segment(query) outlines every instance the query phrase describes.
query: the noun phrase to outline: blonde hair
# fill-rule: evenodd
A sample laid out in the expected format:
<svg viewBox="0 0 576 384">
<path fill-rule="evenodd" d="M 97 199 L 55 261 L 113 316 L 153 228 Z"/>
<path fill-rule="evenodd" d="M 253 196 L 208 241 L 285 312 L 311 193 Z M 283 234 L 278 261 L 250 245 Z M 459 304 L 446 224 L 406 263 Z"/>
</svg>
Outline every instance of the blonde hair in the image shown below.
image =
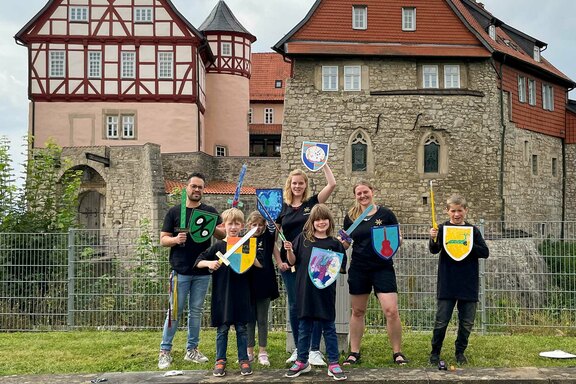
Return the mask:
<svg viewBox="0 0 576 384">
<path fill-rule="evenodd" d="M 360 204 L 359 204 L 357 200 L 355 200 L 353 206 L 349 209 L 348 214 L 349 218 L 353 221 L 357 219 L 362 213 L 362 208 Z M 355 191 L 358 186 L 362 185 L 368 187 L 373 193 L 374 189 L 374 188 L 371 183 L 365 180 L 359 180 L 353 187 L 353 192 L 355 196 Z"/>
<path fill-rule="evenodd" d="M 310 194 L 309 183 L 308 177 L 304 171 L 300 169 L 295 169 L 290 172 L 284 186 L 283 195 L 284 201 L 287 205 L 291 205 L 293 201 L 293 196 L 291 188 L 291 184 L 293 176 L 303 176 L 306 186 L 302 196 L 302 202 L 306 202 L 310 198 Z"/>
<path fill-rule="evenodd" d="M 266 224 L 266 221 L 259 211 L 255 210 L 257 211 L 252 211 L 249 215 L 246 221 L 248 226 L 254 223 Z"/>
<path fill-rule="evenodd" d="M 466 209 L 467 207 L 467 203 L 466 199 L 462 196 L 457 194 L 454 194 L 447 199 L 446 206 L 447 209 L 450 209 L 450 205 L 457 205 L 461 206 Z"/>
<path fill-rule="evenodd" d="M 244 215 L 242 211 L 240 209 L 236 208 L 229 208 L 221 213 L 221 216 L 224 223 L 229 222 L 239 222 L 243 224 L 244 222 Z"/>
<path fill-rule="evenodd" d="M 314 227 L 314 221 L 326 219 L 330 220 L 329 221 L 329 225 L 327 229 L 326 234 L 328 237 L 332 237 L 334 232 L 334 219 L 332 214 L 328 207 L 324 204 L 316 204 L 312 209 L 308 218 L 303 228 L 303 234 L 305 239 L 311 242 L 315 242 L 314 235 L 315 230 Z"/>
</svg>

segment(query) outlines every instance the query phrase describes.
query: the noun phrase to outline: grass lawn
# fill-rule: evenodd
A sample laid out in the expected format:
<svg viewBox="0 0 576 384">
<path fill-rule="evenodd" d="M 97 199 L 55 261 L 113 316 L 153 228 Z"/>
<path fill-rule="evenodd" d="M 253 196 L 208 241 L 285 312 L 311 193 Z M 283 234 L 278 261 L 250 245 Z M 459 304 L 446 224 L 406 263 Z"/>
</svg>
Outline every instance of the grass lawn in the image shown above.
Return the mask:
<svg viewBox="0 0 576 384">
<path fill-rule="evenodd" d="M 0 375 L 62 373 L 91 373 L 131 371 L 157 371 L 157 356 L 161 335 L 161 331 L 73 331 L 69 332 L 24 333 L 0 333 Z M 501 335 L 482 336 L 473 332 L 467 352 L 470 367 L 566 367 L 575 365 L 575 359 L 555 360 L 538 357 L 538 352 L 559 349 L 576 354 L 576 342 L 574 338 L 565 336 Z M 201 351 L 210 358 L 210 363 L 194 364 L 183 360 L 186 332 L 179 330 L 176 336 L 173 349 L 174 362 L 170 369 L 185 370 L 196 369 L 211 370 L 215 353 L 215 331 L 203 331 L 201 335 Z M 385 333 L 369 333 L 364 336 L 362 349 L 363 361 L 361 368 L 393 367 L 391 350 Z M 431 333 L 405 332 L 403 336 L 403 351 L 411 361 L 407 368 L 427 367 Z M 272 368 L 262 368 L 255 364 L 253 369 L 281 369 L 286 367 L 285 332 L 270 332 L 268 350 Z M 446 339 L 442 356 L 449 364 L 453 364 L 454 344 L 455 335 L 449 334 Z M 231 329 L 229 343 L 228 358 L 233 367 L 236 359 L 235 335 Z"/>
</svg>

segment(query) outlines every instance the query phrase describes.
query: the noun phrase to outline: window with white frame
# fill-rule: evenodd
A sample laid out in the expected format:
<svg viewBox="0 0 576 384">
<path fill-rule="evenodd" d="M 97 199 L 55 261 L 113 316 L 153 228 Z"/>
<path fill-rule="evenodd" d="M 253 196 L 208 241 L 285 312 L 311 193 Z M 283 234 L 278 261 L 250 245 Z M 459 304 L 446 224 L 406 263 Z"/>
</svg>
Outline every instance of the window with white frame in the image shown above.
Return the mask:
<svg viewBox="0 0 576 384">
<path fill-rule="evenodd" d="M 173 78 L 173 52 L 158 52 L 158 77 L 162 79 L 169 79 Z"/>
<path fill-rule="evenodd" d="M 555 110 L 554 109 L 554 90 L 552 86 L 548 84 L 543 84 L 542 87 L 543 109 L 551 111 Z"/>
<path fill-rule="evenodd" d="M 127 52 L 125 51 L 121 53 L 121 78 L 135 78 L 135 52 Z"/>
<path fill-rule="evenodd" d="M 416 29 L 416 8 L 414 7 L 403 7 L 402 10 L 402 30 L 405 31 L 415 31 Z"/>
<path fill-rule="evenodd" d="M 490 26 L 489 24 L 488 31 L 489 37 L 494 40 L 496 40 L 496 29 L 495 25 L 491 24 Z"/>
<path fill-rule="evenodd" d="M 249 108 L 248 113 L 248 123 L 251 124 L 253 123 L 253 108 Z"/>
<path fill-rule="evenodd" d="M 359 29 L 363 30 L 367 29 L 367 6 L 363 5 L 354 5 L 352 8 L 352 29 Z"/>
<path fill-rule="evenodd" d="M 518 96 L 519 100 L 522 104 L 526 102 L 526 78 L 523 76 L 518 76 Z"/>
<path fill-rule="evenodd" d="M 232 56 L 232 43 L 228 42 L 222 42 L 221 45 L 221 55 L 224 56 Z"/>
<path fill-rule="evenodd" d="M 528 79 L 528 100 L 529 104 L 533 106 L 536 105 L 536 81 L 533 79 Z"/>
<path fill-rule="evenodd" d="M 423 88 L 438 88 L 438 66 L 436 65 L 423 65 L 422 69 L 423 77 Z"/>
<path fill-rule="evenodd" d="M 49 69 L 50 77 L 54 78 L 65 77 L 65 51 L 50 51 L 50 56 Z"/>
<path fill-rule="evenodd" d="M 338 91 L 338 66 L 322 66 L 322 91 Z"/>
<path fill-rule="evenodd" d="M 99 51 L 88 51 L 88 78 L 101 78 L 101 71 L 102 53 Z"/>
<path fill-rule="evenodd" d="M 105 129 L 105 137 L 108 139 L 132 139 L 136 138 L 136 122 L 134 113 L 121 113 L 116 112 L 116 113 L 107 114 L 105 120 L 106 124 Z"/>
<path fill-rule="evenodd" d="M 541 54 L 540 47 L 536 46 L 534 46 L 533 53 L 533 57 L 535 61 L 539 62 L 541 61 L 541 57 L 540 52 Z"/>
<path fill-rule="evenodd" d="M 272 108 L 265 108 L 264 113 L 264 120 L 265 124 L 273 124 L 274 120 L 274 109 Z"/>
<path fill-rule="evenodd" d="M 83 6 L 81 7 L 70 7 L 69 10 L 69 21 L 74 22 L 87 22 L 88 20 L 88 7 Z"/>
<path fill-rule="evenodd" d="M 344 66 L 344 91 L 361 91 L 361 66 Z"/>
<path fill-rule="evenodd" d="M 222 157 L 226 156 L 227 151 L 225 146 L 216 145 L 215 148 L 215 156 L 220 157 Z"/>
<path fill-rule="evenodd" d="M 444 88 L 460 88 L 460 65 L 444 65 Z"/>
<path fill-rule="evenodd" d="M 149 23 L 153 22 L 153 9 L 150 7 L 135 7 L 134 12 L 134 22 L 137 23 Z"/>
</svg>

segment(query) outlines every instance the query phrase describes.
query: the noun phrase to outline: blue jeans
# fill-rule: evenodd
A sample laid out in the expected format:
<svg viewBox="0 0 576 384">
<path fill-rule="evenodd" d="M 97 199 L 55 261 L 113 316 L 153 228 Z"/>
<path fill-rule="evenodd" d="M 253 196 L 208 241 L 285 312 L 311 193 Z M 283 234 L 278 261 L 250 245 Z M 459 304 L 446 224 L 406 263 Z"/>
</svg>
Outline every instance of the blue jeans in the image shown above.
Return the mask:
<svg viewBox="0 0 576 384">
<path fill-rule="evenodd" d="M 314 323 L 319 324 L 323 332 L 325 342 L 327 359 L 329 363 L 338 363 L 339 359 L 338 341 L 337 337 L 335 324 L 334 321 L 322 320 L 317 320 L 310 318 L 301 318 L 299 322 L 299 338 L 297 346 L 298 350 L 298 354 L 297 361 L 307 364 L 309 356 L 309 351 L 311 344 L 312 328 L 314 327 Z"/>
<path fill-rule="evenodd" d="M 235 323 L 234 325 L 236 332 L 237 345 L 238 355 L 238 362 L 248 361 L 247 346 L 247 327 L 245 323 Z M 224 324 L 217 328 L 216 345 L 216 361 L 221 360 L 221 359 L 226 360 L 228 340 L 228 333 L 231 326 Z"/>
<path fill-rule="evenodd" d="M 199 341 L 199 337 L 204 303 L 210 280 L 210 275 L 182 275 L 174 272 L 174 276 L 177 277 L 178 309 L 177 317 L 171 319 L 171 327 L 168 326 L 168 314 L 167 314 L 163 329 L 162 341 L 160 346 L 161 350 L 171 351 L 172 347 L 172 343 L 178 326 L 178 321 L 182 316 L 186 300 L 188 297 L 188 329 L 187 350 L 197 348 Z M 170 297 L 172 308 L 173 306 L 173 297 Z"/>
<path fill-rule="evenodd" d="M 453 310 L 456 305 L 458 309 L 458 328 L 457 337 L 455 343 L 455 354 L 463 353 L 468 345 L 468 339 L 473 327 L 477 306 L 477 302 L 470 301 L 437 299 L 437 306 L 436 319 L 435 321 L 432 340 L 432 353 L 439 355 L 442 347 L 448 325 L 452 316 Z"/>
<path fill-rule="evenodd" d="M 293 335 L 294 343 L 297 347 L 299 339 L 299 322 L 297 314 L 296 303 L 297 296 L 296 287 L 296 274 L 288 270 L 281 273 L 288 299 L 288 303 L 289 319 Z M 319 350 L 322 333 L 322 328 L 319 323 L 315 322 L 313 326 L 311 345 L 311 350 Z"/>
</svg>

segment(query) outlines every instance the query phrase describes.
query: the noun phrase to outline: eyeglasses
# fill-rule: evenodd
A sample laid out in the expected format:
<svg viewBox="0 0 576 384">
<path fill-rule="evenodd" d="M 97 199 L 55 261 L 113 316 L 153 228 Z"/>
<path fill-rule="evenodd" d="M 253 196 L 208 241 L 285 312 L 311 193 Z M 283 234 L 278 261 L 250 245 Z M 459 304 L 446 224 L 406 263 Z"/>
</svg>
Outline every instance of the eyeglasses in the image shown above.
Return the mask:
<svg viewBox="0 0 576 384">
<path fill-rule="evenodd" d="M 196 185 L 192 184 L 187 186 L 191 188 L 189 189 L 196 190 L 203 190 L 204 188 L 204 186 Z"/>
</svg>

